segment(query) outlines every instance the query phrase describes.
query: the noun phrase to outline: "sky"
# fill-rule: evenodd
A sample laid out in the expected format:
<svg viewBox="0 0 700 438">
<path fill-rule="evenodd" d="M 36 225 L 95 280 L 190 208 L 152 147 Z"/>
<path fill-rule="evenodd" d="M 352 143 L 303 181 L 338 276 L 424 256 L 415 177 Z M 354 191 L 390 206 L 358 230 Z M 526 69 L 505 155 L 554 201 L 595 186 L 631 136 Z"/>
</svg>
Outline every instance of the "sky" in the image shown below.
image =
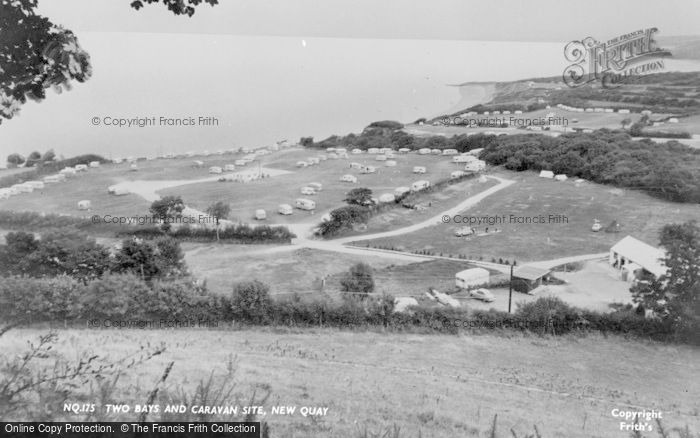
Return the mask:
<svg viewBox="0 0 700 438">
<path fill-rule="evenodd" d="M 131 0 L 39 0 L 39 10 L 54 21 L 76 31 L 113 32 L 216 33 L 220 34 L 358 38 L 417 39 L 562 42 L 592 36 L 600 40 L 608 39 L 629 31 L 656 26 L 662 36 L 696 35 L 700 19 L 700 0 L 591 0 L 583 1 L 541 0 L 433 0 L 429 1 L 369 0 L 221 0 L 218 6 L 201 5 L 193 17 L 175 16 L 159 4 L 147 5 L 137 14 L 129 5 Z"/>
</svg>

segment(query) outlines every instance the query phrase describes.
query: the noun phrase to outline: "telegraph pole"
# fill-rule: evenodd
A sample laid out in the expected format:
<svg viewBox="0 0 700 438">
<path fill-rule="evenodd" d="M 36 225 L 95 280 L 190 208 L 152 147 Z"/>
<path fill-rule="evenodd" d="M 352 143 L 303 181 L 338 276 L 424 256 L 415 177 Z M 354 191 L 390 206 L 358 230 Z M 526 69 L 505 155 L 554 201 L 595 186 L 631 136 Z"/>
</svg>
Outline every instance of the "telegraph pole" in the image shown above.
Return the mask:
<svg viewBox="0 0 700 438">
<path fill-rule="evenodd" d="M 509 290 L 508 313 L 511 313 L 512 295 L 512 290 L 513 270 L 513 266 L 511 263 L 510 270 Z"/>
</svg>

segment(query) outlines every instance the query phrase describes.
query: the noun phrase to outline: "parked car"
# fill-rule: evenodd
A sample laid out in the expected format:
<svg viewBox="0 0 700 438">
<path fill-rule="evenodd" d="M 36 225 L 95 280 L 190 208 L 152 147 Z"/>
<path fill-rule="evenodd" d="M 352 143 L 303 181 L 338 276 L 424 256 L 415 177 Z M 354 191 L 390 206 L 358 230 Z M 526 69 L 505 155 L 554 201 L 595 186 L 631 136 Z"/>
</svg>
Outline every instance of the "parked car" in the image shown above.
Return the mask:
<svg viewBox="0 0 700 438">
<path fill-rule="evenodd" d="M 287 204 L 280 204 L 278 207 L 278 213 L 282 215 L 292 215 L 293 213 L 293 209 L 291 205 Z"/>
<path fill-rule="evenodd" d="M 474 234 L 474 229 L 470 227 L 464 227 L 457 229 L 455 232 L 455 236 L 458 237 L 470 236 L 470 235 Z"/>
<path fill-rule="evenodd" d="M 469 292 L 470 297 L 476 299 L 486 302 L 493 302 L 495 299 L 494 295 L 487 289 L 481 288 L 475 289 Z"/>
</svg>

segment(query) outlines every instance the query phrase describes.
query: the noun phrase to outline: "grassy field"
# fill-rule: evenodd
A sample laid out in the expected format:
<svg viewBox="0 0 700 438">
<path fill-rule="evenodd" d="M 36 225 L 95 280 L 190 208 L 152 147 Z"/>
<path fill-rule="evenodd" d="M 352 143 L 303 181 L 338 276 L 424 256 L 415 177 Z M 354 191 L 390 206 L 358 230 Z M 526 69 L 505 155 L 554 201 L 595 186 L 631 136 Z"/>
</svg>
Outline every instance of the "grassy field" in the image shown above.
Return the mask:
<svg viewBox="0 0 700 438">
<path fill-rule="evenodd" d="M 294 250 L 282 247 L 281 252 L 274 247 L 241 245 L 212 245 L 185 243 L 183 248 L 187 265 L 198 278 L 206 279 L 209 289 L 215 292 L 227 294 L 231 292 L 234 283 L 242 281 L 260 280 L 269 285 L 273 296 L 283 296 L 295 293 L 302 295 L 321 295 L 321 280 L 326 278 L 325 292 L 333 293 L 339 290 L 339 274 L 349 269 L 352 264 L 363 262 L 369 263 L 376 269 L 381 269 L 395 264 L 402 265 L 407 263 L 379 257 L 360 256 L 303 248 Z M 383 287 L 380 282 L 378 286 Z"/>
<path fill-rule="evenodd" d="M 197 385 L 213 373 L 215 385 L 235 385 L 231 396 L 213 405 L 246 405 L 254 391 L 259 396 L 269 390 L 270 396 L 262 405 L 266 415 L 259 417 L 270 424 L 273 437 L 306 438 L 364 436 L 357 431 L 383 432 L 392 426 L 399 426 L 402 438 L 426 437 L 443 438 L 488 436 L 494 417 L 498 415 L 496 437 L 511 437 L 510 428 L 520 436 L 533 433 L 535 424 L 542 437 L 629 437 L 631 433 L 620 431 L 619 418 L 612 417 L 612 410 L 660 409 L 666 429 L 687 426 L 694 435 L 700 428 L 700 387 L 696 377 L 700 371 L 700 352 L 694 347 L 665 345 L 602 336 L 546 338 L 520 334 L 495 334 L 448 336 L 391 334 L 318 330 L 245 330 L 241 331 L 191 330 L 58 330 L 59 339 L 50 356 L 32 365 L 50 367 L 55 357 L 74 358 L 81 352 L 96 349 L 113 360 L 138 350 L 140 346 L 166 344 L 166 352 L 122 374 L 114 390 L 100 397 L 83 385 L 72 398 L 97 405 L 98 412 L 104 412 L 104 403 L 144 403 L 169 361 L 175 363 L 160 394 L 193 394 Z M 26 350 L 26 342 L 45 332 L 36 328 L 10 331 L 0 339 L 0 349 L 14 356 Z M 79 421 L 83 416 L 61 412 L 61 407 L 47 404 L 38 419 L 55 410 L 57 419 Z M 326 415 L 305 418 L 297 412 L 302 406 L 328 408 Z M 272 415 L 272 406 L 297 406 L 296 415 Z M 135 421 L 136 414 L 112 414 L 111 421 Z M 149 421 L 163 421 L 159 414 L 150 414 Z M 656 432 L 644 433 L 644 437 L 657 437 Z"/>
<path fill-rule="evenodd" d="M 320 214 L 341 206 L 347 192 L 353 188 L 360 187 L 370 188 L 376 196 L 386 193 L 393 193 L 394 189 L 400 186 L 410 186 L 412 182 L 422 179 L 426 179 L 432 182 L 449 178 L 451 172 L 463 168 L 450 162 L 451 157 L 421 156 L 414 154 L 396 155 L 397 167 L 384 167 L 384 163 L 375 161 L 373 155 L 350 155 L 348 160 L 343 159 L 323 161 L 318 165 L 300 169 L 295 167 L 296 162 L 322 153 L 321 151 L 303 150 L 291 150 L 265 157 L 262 162 L 265 167 L 292 171 L 286 174 L 245 184 L 215 182 L 194 184 L 162 190 L 160 195 L 181 195 L 187 204 L 195 208 L 203 209 L 212 203 L 221 200 L 232 205 L 231 215 L 234 220 L 249 221 L 253 218 L 256 209 L 265 209 L 268 213 L 268 222 L 280 224 L 291 223 L 320 222 Z M 293 205 L 296 198 L 308 198 L 316 201 L 316 217 L 305 211 L 295 210 L 292 216 L 284 216 L 277 214 L 278 205 L 284 203 Z M 319 182 L 323 184 L 323 190 L 316 195 L 310 196 L 300 195 L 300 188 L 311 182 Z M 358 170 L 348 168 L 350 161 L 374 166 L 378 169 L 376 174 L 359 174 Z M 359 179 L 356 184 L 340 182 L 339 177 L 345 174 L 353 174 Z M 417 165 L 426 166 L 429 173 L 423 175 L 412 174 L 412 168 Z"/>
<path fill-rule="evenodd" d="M 278 205 L 282 203 L 294 204 L 296 198 L 309 197 L 317 201 L 317 212 L 328 211 L 342 204 L 346 193 L 354 187 L 369 187 L 378 195 L 392 191 L 399 186 L 408 186 L 418 179 L 427 179 L 433 182 L 449 178 L 451 172 L 462 167 L 451 163 L 449 157 L 421 156 L 414 154 L 396 155 L 397 167 L 384 167 L 384 163 L 375 161 L 373 155 L 350 155 L 349 159 L 327 160 L 318 165 L 302 169 L 296 168 L 295 162 L 323 154 L 318 150 L 306 150 L 297 148 L 277 152 L 260 158 L 260 166 L 291 171 L 289 173 L 245 184 L 212 182 L 191 184 L 160 190 L 161 195 L 181 195 L 189 206 L 202 210 L 213 202 L 222 201 L 232 204 L 232 220 L 247 222 L 254 218 L 255 209 L 264 208 L 270 215 L 269 222 L 280 223 L 318 222 L 320 218 L 297 209 L 291 217 L 276 214 Z M 172 181 L 195 180 L 211 177 L 207 168 L 232 163 L 241 153 L 218 156 L 138 161 L 139 171 L 130 172 L 127 164 L 107 164 L 98 169 L 91 169 L 61 183 L 47 185 L 44 189 L 0 201 L 0 210 L 50 212 L 77 216 L 146 214 L 150 204 L 138 195 L 112 196 L 107 193 L 107 186 L 129 181 Z M 324 190 L 315 196 L 302 196 L 299 189 L 311 182 L 322 182 Z M 360 175 L 357 170 L 348 168 L 351 162 L 377 166 L 377 174 Z M 341 183 L 338 177 L 348 173 L 356 175 L 359 181 L 355 184 Z M 91 211 L 79 211 L 76 204 L 81 200 L 89 200 L 93 203 Z M 426 175 L 413 175 L 412 168 L 417 165 L 429 167 Z M 195 158 L 205 163 L 202 168 L 191 167 Z M 259 164 L 252 163 L 240 170 L 255 170 Z"/>
<path fill-rule="evenodd" d="M 559 182 L 539 177 L 533 172 L 513 172 L 498 170 L 494 175 L 516 180 L 516 184 L 486 198 L 473 209 L 463 212 L 463 216 L 506 216 L 506 223 L 489 226 L 489 233 L 485 233 L 486 225 L 477 226 L 477 232 L 482 234 L 475 237 L 461 238 L 454 236 L 454 231 L 463 225 L 452 223 L 433 226 L 410 234 L 370 241 L 371 245 L 401 249 L 409 251 L 424 250 L 471 256 L 477 258 L 481 256 L 487 261 L 500 258 L 521 262 L 552 259 L 572 255 L 605 252 L 615 243 L 628 234 L 653 245 L 658 244 L 658 233 L 663 225 L 672 222 L 683 222 L 700 217 L 700 205 L 671 203 L 653 198 L 643 193 L 591 183 L 576 184 L 573 180 Z M 565 215 L 569 223 L 521 224 L 510 224 L 510 215 L 521 217 L 536 217 L 542 215 L 547 219 L 550 214 Z M 619 233 L 591 232 L 594 219 L 598 219 L 604 227 L 616 219 L 621 226 Z M 364 246 L 369 242 L 361 241 L 359 245 Z"/>
</svg>

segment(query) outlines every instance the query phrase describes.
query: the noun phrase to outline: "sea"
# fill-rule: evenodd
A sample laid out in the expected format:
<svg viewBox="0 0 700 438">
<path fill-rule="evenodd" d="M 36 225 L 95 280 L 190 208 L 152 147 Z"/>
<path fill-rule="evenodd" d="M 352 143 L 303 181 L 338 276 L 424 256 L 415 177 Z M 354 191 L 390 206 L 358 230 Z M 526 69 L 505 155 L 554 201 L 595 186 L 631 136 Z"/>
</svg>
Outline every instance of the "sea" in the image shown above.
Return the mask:
<svg viewBox="0 0 700 438">
<path fill-rule="evenodd" d="M 397 120 L 405 123 L 463 109 L 489 98 L 481 83 L 560 75 L 567 65 L 563 51 L 565 43 L 549 43 L 431 40 L 279 37 L 194 34 L 79 32 L 79 43 L 90 53 L 93 71 L 89 80 L 60 93 L 50 90 L 45 101 L 26 103 L 17 116 L 0 124 L 0 158 L 12 152 L 26 153 L 51 149 L 65 157 L 95 152 L 106 157 L 146 156 L 267 146 L 281 140 L 296 142 L 304 135 L 319 139 L 360 131 L 373 120 Z M 667 60 L 667 70 L 700 70 L 700 62 Z"/>
</svg>

